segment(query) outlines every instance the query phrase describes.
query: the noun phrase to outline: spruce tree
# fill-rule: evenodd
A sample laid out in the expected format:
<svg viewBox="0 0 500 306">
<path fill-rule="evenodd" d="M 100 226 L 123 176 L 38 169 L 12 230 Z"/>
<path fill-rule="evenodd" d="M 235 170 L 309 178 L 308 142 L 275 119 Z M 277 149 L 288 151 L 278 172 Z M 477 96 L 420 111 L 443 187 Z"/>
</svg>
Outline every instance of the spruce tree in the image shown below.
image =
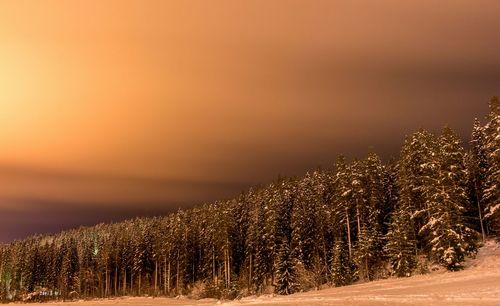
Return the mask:
<svg viewBox="0 0 500 306">
<path fill-rule="evenodd" d="M 332 222 L 337 231 L 340 228 L 345 228 L 346 234 L 346 243 L 347 245 L 349 258 L 353 258 L 352 235 L 353 229 L 352 202 L 353 202 L 352 198 L 351 177 L 350 170 L 345 160 L 345 156 L 339 156 L 336 163 L 333 186 L 334 190 L 333 197 L 332 218 Z"/>
<path fill-rule="evenodd" d="M 314 178 L 312 174 L 308 173 L 298 184 L 297 195 L 296 201 L 293 207 L 291 220 L 292 224 L 292 246 L 297 255 L 297 259 L 308 269 L 312 268 L 313 262 L 313 258 L 315 254 L 317 237 L 316 218 L 317 212 L 316 197 L 313 191 L 314 183 Z"/>
<path fill-rule="evenodd" d="M 363 175 L 362 173 L 362 187 L 360 193 L 364 195 L 363 203 L 360 209 L 360 223 L 361 227 L 359 233 L 356 250 L 356 255 L 359 267 L 364 267 L 365 277 L 369 280 L 373 278 L 376 270 L 379 266 L 383 258 L 382 250 L 383 244 L 383 237 L 381 231 L 380 216 L 385 198 L 383 182 L 383 176 L 384 176 L 382 163 L 379 157 L 372 152 L 362 164 Z"/>
<path fill-rule="evenodd" d="M 465 188 L 466 177 L 463 155 L 463 148 L 461 147 L 459 139 L 450 128 L 445 128 L 442 134 L 439 138 L 439 151 L 436 153 L 438 157 L 438 175 L 433 186 L 428 186 L 429 194 L 427 205 L 429 208 L 429 218 L 427 223 L 421 228 L 420 233 L 426 234 L 429 238 L 431 257 L 450 270 L 457 270 L 461 268 L 466 255 L 476 249 L 475 241 L 476 237 L 475 232 L 465 225 L 463 218 L 468 199 Z"/>
<path fill-rule="evenodd" d="M 398 169 L 398 165 L 396 161 L 391 160 L 384 170 L 383 184 L 384 198 L 384 203 L 382 206 L 380 216 L 380 223 L 382 234 L 386 235 L 389 229 L 392 214 L 395 209 L 399 199 L 399 190 L 397 185 Z"/>
<path fill-rule="evenodd" d="M 268 274 L 270 262 L 269 249 L 266 247 L 265 240 L 266 235 L 264 226 L 265 222 L 265 203 L 263 199 L 264 194 L 260 191 L 252 192 L 251 199 L 253 209 L 250 217 L 249 234 L 247 249 L 247 253 L 249 267 L 250 291 L 257 290 L 260 294 L 264 288 L 264 284 Z"/>
<path fill-rule="evenodd" d="M 404 208 L 407 206 L 404 202 L 400 202 L 400 206 L 393 212 L 390 226 L 386 238 L 387 243 L 385 246 L 385 251 L 389 260 L 393 273 L 399 277 L 410 276 L 416 265 L 416 244 L 415 235 L 412 226 L 411 213 Z"/>
<path fill-rule="evenodd" d="M 484 128 L 477 119 L 474 122 L 471 139 L 471 147 L 470 152 L 467 156 L 466 160 L 468 172 L 468 176 L 470 195 L 470 199 L 473 205 L 474 209 L 470 209 L 475 212 L 469 215 L 477 216 L 478 218 L 479 227 L 481 231 L 483 242 L 485 239 L 485 233 L 483 217 L 483 209 L 484 205 L 483 192 L 486 176 L 489 167 L 488 165 L 486 147 L 486 137 Z"/>
<path fill-rule="evenodd" d="M 295 265 L 295 261 L 288 242 L 284 240 L 280 245 L 280 247 L 278 251 L 278 255 L 276 271 L 276 287 L 275 289 L 278 294 L 288 295 L 297 292 L 299 288 L 299 285 L 297 279 L 297 273 Z"/>
<path fill-rule="evenodd" d="M 416 239 L 417 245 L 421 250 L 428 251 L 429 238 L 421 230 L 422 226 L 427 223 L 430 217 L 430 210 L 429 203 L 435 189 L 438 169 L 437 148 L 437 140 L 434 135 L 420 128 L 418 132 L 414 133 L 411 137 L 407 138 L 403 147 L 401 153 L 398 177 L 398 184 L 400 196 L 398 205 L 399 209 L 405 210 L 411 213 L 411 225 L 416 235 L 420 235 L 420 239 Z"/>
<path fill-rule="evenodd" d="M 498 238 L 500 235 L 500 173 L 500 101 L 497 97 L 493 97 L 490 102 L 490 112 L 488 116 L 488 122 L 485 128 L 486 141 L 485 148 L 487 156 L 487 160 L 488 168 L 486 174 L 483 191 L 484 211 L 484 216 L 487 223 L 489 234 Z"/>
<path fill-rule="evenodd" d="M 339 236 L 335 241 L 335 242 L 332 254 L 331 272 L 332 276 L 332 282 L 336 287 L 343 286 L 347 285 L 352 283 L 353 279 L 353 264 L 349 258 L 348 249 L 342 236 Z"/>
</svg>

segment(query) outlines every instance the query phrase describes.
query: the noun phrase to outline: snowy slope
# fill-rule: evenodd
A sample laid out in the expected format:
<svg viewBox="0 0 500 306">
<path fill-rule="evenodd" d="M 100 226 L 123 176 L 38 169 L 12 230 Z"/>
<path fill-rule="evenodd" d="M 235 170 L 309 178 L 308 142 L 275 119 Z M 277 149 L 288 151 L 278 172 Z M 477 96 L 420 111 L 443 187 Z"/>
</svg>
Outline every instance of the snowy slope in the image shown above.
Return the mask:
<svg viewBox="0 0 500 306">
<path fill-rule="evenodd" d="M 104 305 L 142 306 L 191 305 L 225 305 L 229 306 L 246 305 L 360 305 L 500 305 L 500 245 L 488 240 L 485 246 L 481 248 L 476 258 L 467 261 L 465 270 L 458 272 L 436 272 L 432 274 L 402 279 L 389 279 L 338 288 L 334 288 L 285 296 L 270 296 L 248 297 L 238 301 L 221 302 L 211 299 L 196 301 L 187 299 L 149 298 L 130 298 L 69 303 L 51 303 L 43 304 L 48 306 L 63 305 L 99 306 Z"/>
</svg>

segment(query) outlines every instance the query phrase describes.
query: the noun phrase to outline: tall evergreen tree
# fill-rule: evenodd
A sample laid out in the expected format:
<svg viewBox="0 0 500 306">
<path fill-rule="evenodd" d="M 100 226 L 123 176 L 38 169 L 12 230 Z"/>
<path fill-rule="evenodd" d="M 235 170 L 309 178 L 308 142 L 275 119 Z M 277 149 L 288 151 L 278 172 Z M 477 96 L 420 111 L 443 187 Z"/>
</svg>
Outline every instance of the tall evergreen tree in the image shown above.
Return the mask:
<svg viewBox="0 0 500 306">
<path fill-rule="evenodd" d="M 484 211 L 489 233 L 499 238 L 500 234 L 500 164 L 500 101 L 498 97 L 493 97 L 490 102 L 490 112 L 488 116 L 488 122 L 485 127 L 485 133 L 486 139 L 485 148 L 487 156 L 487 160 L 488 168 L 486 174 L 483 191 Z"/>
<path fill-rule="evenodd" d="M 393 273 L 399 277 L 410 276 L 416 265 L 416 241 L 411 219 L 411 212 L 407 211 L 404 202 L 400 202 L 400 206 L 393 212 L 389 231 L 386 236 L 387 243 L 385 247 L 385 251 L 388 257 Z"/>
<path fill-rule="evenodd" d="M 362 187 L 358 193 L 363 195 L 362 200 L 357 203 L 361 203 L 359 210 L 359 225 L 360 223 L 359 235 L 356 247 L 356 257 L 360 271 L 364 271 L 365 278 L 369 280 L 373 278 L 375 271 L 382 262 L 383 256 L 382 252 L 383 242 L 383 237 L 381 231 L 380 215 L 384 204 L 385 196 L 383 187 L 383 180 L 384 172 L 381 160 L 376 154 L 371 153 L 362 165 L 362 174 L 360 179 Z"/>
<path fill-rule="evenodd" d="M 392 160 L 385 168 L 383 182 L 384 199 L 384 203 L 382 206 L 380 216 L 380 225 L 382 229 L 382 234 L 386 235 L 389 229 L 389 226 L 391 222 L 391 217 L 393 212 L 396 208 L 396 206 L 399 200 L 399 191 L 397 183 L 398 179 L 398 165 L 396 161 Z"/>
<path fill-rule="evenodd" d="M 295 264 L 296 265 L 292 252 L 290 249 L 289 242 L 284 241 L 280 245 L 278 252 L 278 257 L 276 271 L 276 292 L 280 294 L 286 295 L 294 293 L 299 290 L 299 286 Z"/>
<path fill-rule="evenodd" d="M 416 239 L 418 248 L 424 251 L 429 251 L 429 238 L 425 236 L 421 229 L 428 221 L 430 217 L 430 202 L 433 195 L 438 173 L 437 139 L 434 135 L 420 128 L 418 132 L 414 133 L 411 137 L 407 138 L 401 152 L 398 177 L 399 197 L 398 207 L 411 213 L 411 226 L 415 232 L 415 236 L 420 233 L 422 239 Z"/>
<path fill-rule="evenodd" d="M 317 209 L 316 196 L 314 193 L 314 176 L 309 173 L 298 184 L 296 203 L 293 207 L 291 222 L 292 222 L 292 246 L 297 255 L 297 257 L 306 268 L 310 269 L 313 264 L 313 258 L 315 254 L 317 237 L 316 224 Z"/>
<path fill-rule="evenodd" d="M 352 206 L 353 199 L 352 201 L 351 175 L 349 167 L 346 162 L 345 157 L 339 156 L 336 163 L 333 186 L 334 190 L 332 198 L 332 222 L 335 230 L 338 231 L 345 227 L 347 245 L 349 258 L 353 257 L 352 237 L 353 225 Z"/>
<path fill-rule="evenodd" d="M 476 118 L 474 122 L 470 144 L 471 144 L 470 154 L 467 155 L 466 161 L 468 172 L 468 176 L 470 195 L 470 200 L 474 209 L 470 209 L 476 213 L 470 214 L 474 216 L 478 216 L 478 221 L 482 236 L 483 242 L 485 239 L 485 232 L 483 218 L 483 206 L 484 208 L 483 192 L 486 176 L 488 169 L 488 165 L 486 149 L 486 137 L 484 129 Z"/>
<path fill-rule="evenodd" d="M 463 218 L 468 199 L 465 188 L 466 180 L 466 173 L 464 163 L 463 148 L 461 147 L 459 139 L 450 128 L 446 127 L 439 139 L 439 150 L 437 154 L 439 158 L 439 174 L 434 185 L 428 187 L 430 197 L 428 200 L 428 204 L 430 216 L 427 223 L 421 228 L 420 233 L 425 233 L 429 236 L 431 249 L 431 256 L 444 266 L 450 270 L 457 270 L 461 268 L 461 262 L 463 262 L 467 253 L 476 250 L 475 241 L 476 237 L 474 232 L 465 225 Z"/>
<path fill-rule="evenodd" d="M 255 289 L 259 292 L 263 291 L 266 279 L 268 275 L 269 267 L 271 265 L 270 260 L 270 255 L 266 246 L 265 241 L 266 235 L 264 226 L 265 222 L 265 204 L 263 201 L 263 194 L 260 190 L 255 192 L 252 192 L 250 200 L 253 207 L 250 219 L 249 231 L 250 233 L 248 240 L 247 251 L 247 256 L 249 259 L 249 275 L 251 283 L 250 286 L 251 292 Z"/>
<path fill-rule="evenodd" d="M 337 287 L 351 284 L 354 278 L 353 271 L 354 265 L 349 257 L 348 250 L 342 235 L 339 235 L 335 242 L 332 257 L 332 262 L 331 266 L 332 274 L 332 280 L 333 284 Z"/>
</svg>

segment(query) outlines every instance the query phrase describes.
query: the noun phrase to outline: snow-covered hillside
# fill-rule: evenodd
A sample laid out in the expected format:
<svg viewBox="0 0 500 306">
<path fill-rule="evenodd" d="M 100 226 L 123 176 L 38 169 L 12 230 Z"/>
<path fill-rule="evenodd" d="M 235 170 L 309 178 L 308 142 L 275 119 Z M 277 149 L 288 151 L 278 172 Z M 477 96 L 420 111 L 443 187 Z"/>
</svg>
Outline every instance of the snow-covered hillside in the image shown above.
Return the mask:
<svg viewBox="0 0 500 306">
<path fill-rule="evenodd" d="M 126 298 L 111 300 L 87 301 L 81 301 L 73 303 L 47 303 L 46 306 L 65 305 L 98 306 L 96 305 L 153 306 L 222 305 L 235 306 L 242 305 L 500 305 L 500 244 L 488 240 L 485 246 L 481 248 L 476 258 L 467 261 L 465 270 L 458 272 L 440 272 L 408 278 L 396 278 L 349 286 L 295 294 L 288 296 L 271 296 L 247 297 L 240 300 L 223 302 L 211 299 L 200 300 L 157 298 Z"/>
</svg>

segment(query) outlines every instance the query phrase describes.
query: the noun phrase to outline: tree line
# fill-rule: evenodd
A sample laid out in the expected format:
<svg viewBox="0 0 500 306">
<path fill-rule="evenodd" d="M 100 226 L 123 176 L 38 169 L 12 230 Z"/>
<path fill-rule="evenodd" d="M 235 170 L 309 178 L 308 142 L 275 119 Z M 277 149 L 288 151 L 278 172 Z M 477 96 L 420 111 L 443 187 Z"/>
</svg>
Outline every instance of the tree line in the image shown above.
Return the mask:
<svg viewBox="0 0 500 306">
<path fill-rule="evenodd" d="M 65 299 L 141 295 L 160 296 L 195 295 L 199 297 L 233 298 L 243 295 L 270 292 L 289 294 L 326 285 L 343 286 L 358 281 L 368 281 L 393 275 L 402 277 L 421 272 L 421 261 L 436 263 L 452 271 L 461 269 L 465 257 L 475 253 L 482 240 L 489 236 L 498 238 L 500 231 L 500 106 L 498 97 L 490 100 L 490 110 L 485 126 L 476 120 L 473 126 L 469 150 L 463 147 L 459 137 L 447 126 L 439 136 L 421 129 L 406 138 L 398 159 L 385 164 L 375 153 L 370 153 L 366 158 L 349 162 L 341 155 L 331 168 L 311 172 L 299 178 L 281 178 L 265 187 L 253 188 L 233 199 L 206 204 L 160 217 L 143 218 L 70 230 L 54 235 L 39 235 L 0 246 L 0 297 L 3 301 Z"/>
</svg>

